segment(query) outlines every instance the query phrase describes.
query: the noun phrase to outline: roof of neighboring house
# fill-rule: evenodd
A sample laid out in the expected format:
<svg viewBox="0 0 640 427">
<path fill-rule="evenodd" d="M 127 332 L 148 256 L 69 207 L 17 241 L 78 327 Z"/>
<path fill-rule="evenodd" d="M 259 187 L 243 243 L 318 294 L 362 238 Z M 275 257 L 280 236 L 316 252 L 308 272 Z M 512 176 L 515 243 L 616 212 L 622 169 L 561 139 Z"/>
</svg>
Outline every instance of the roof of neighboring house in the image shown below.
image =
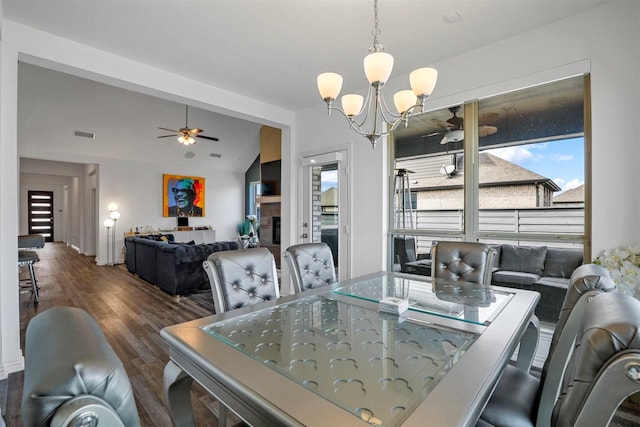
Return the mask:
<svg viewBox="0 0 640 427">
<path fill-rule="evenodd" d="M 558 195 L 553 198 L 553 203 L 565 203 L 580 202 L 584 202 L 584 184 L 577 187 L 566 191 Z"/>
<path fill-rule="evenodd" d="M 321 197 L 320 204 L 322 206 L 337 206 L 338 204 L 337 199 L 338 201 L 338 191 L 336 187 L 331 187 L 321 193 Z"/>
<path fill-rule="evenodd" d="M 503 185 L 518 183 L 525 184 L 542 183 L 553 191 L 559 191 L 560 187 L 550 179 L 513 163 L 491 154 L 484 152 L 479 154 L 480 167 L 479 172 L 479 180 L 480 186 Z M 433 188 L 462 187 L 464 181 L 463 156 L 459 155 L 452 156 L 452 161 L 456 162 L 456 173 L 449 177 L 440 171 L 441 164 L 436 169 L 433 164 L 429 167 L 421 167 L 419 163 L 430 162 L 424 158 L 400 160 L 396 163 L 398 167 L 414 171 L 408 175 L 411 188 L 415 190 L 421 188 L 426 189 Z M 433 158 L 437 161 L 442 162 L 441 158 Z"/>
</svg>

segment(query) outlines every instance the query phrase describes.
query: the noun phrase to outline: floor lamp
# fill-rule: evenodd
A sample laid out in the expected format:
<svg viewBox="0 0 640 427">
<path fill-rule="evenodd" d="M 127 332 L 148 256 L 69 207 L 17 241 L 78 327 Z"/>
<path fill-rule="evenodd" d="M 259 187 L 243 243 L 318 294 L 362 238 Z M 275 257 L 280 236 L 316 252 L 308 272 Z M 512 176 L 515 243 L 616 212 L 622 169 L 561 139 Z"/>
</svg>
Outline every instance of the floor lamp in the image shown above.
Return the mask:
<svg viewBox="0 0 640 427">
<path fill-rule="evenodd" d="M 107 229 L 107 265 L 111 265 L 110 254 L 111 250 L 110 245 L 109 234 L 110 236 L 111 229 L 114 225 L 114 221 L 113 220 L 109 218 L 104 221 L 104 225 Z"/>
<path fill-rule="evenodd" d="M 117 264 L 116 253 L 116 249 L 115 251 L 116 246 L 115 241 L 116 243 L 116 223 L 117 221 L 120 217 L 120 212 L 116 210 L 112 210 L 110 213 L 110 218 L 113 222 L 112 233 L 112 245 L 113 265 Z"/>
</svg>

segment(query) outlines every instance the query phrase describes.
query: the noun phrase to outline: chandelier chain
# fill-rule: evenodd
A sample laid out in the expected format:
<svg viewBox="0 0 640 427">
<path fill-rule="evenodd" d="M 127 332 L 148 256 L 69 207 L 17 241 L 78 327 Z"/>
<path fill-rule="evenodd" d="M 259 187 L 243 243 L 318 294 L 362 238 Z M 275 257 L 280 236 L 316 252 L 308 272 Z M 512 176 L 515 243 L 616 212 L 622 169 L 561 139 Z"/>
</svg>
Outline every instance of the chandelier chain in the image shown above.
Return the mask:
<svg viewBox="0 0 640 427">
<path fill-rule="evenodd" d="M 374 0 L 374 29 L 372 30 L 372 34 L 374 37 L 374 44 L 378 44 L 378 37 L 381 33 L 380 28 L 379 30 L 378 9 L 378 5 L 377 0 Z"/>
</svg>

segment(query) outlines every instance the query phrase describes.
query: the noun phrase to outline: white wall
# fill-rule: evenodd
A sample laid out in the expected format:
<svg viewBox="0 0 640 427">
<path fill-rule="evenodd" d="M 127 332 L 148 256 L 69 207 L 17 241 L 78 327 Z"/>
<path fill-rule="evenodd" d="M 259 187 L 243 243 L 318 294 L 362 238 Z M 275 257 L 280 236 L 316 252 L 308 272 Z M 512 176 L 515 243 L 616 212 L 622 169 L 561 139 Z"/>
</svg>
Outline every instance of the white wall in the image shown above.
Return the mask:
<svg viewBox="0 0 640 427">
<path fill-rule="evenodd" d="M 640 158 L 640 123 L 637 119 L 640 94 L 640 52 L 637 47 L 640 42 L 640 3 L 633 1 L 610 2 L 585 13 L 435 64 L 428 64 L 428 48 L 424 51 L 425 66 L 435 66 L 439 71 L 439 81 L 427 107 L 434 109 L 496 94 L 496 91 L 515 90 L 527 85 L 543 83 L 550 78 L 587 68 L 591 71 L 593 148 L 592 157 L 593 211 L 592 256 L 596 256 L 603 250 L 621 245 L 640 244 L 640 222 L 636 219 L 640 206 L 637 171 Z M 298 153 L 351 140 L 354 145 L 354 169 L 352 179 L 354 188 L 353 219 L 353 267 L 355 274 L 384 269 L 386 221 L 380 215 L 386 213 L 387 195 L 383 188 L 387 174 L 385 150 L 380 146 L 372 153 L 368 141 L 349 130 L 345 119 L 335 114 L 327 119 L 324 104 L 318 97 L 316 106 L 296 114 Z M 398 76 L 385 86 L 388 95 L 408 85 L 408 76 Z M 419 36 L 408 31 L 407 40 L 418 40 Z M 354 66 L 358 66 L 359 58 L 354 58 Z"/>
</svg>

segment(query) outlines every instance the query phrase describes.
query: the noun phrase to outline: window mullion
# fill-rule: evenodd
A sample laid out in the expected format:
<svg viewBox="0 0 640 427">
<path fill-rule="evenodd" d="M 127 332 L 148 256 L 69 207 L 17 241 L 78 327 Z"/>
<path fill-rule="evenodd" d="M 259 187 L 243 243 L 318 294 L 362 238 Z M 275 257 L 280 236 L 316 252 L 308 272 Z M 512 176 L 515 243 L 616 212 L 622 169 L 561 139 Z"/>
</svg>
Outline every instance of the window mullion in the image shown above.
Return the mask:
<svg viewBox="0 0 640 427">
<path fill-rule="evenodd" d="M 478 152 L 479 148 L 478 119 L 478 101 L 464 104 L 464 180 L 464 235 L 466 241 L 477 241 L 479 225 L 479 177 Z"/>
</svg>

